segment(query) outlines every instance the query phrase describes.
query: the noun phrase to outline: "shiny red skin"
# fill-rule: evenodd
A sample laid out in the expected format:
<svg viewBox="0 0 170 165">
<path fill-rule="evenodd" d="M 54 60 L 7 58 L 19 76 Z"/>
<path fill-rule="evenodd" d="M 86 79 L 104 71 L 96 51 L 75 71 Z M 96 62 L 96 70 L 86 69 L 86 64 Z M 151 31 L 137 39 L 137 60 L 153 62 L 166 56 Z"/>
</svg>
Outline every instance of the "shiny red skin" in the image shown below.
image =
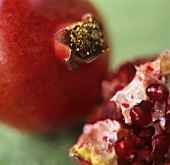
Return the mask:
<svg viewBox="0 0 170 165">
<path fill-rule="evenodd" d="M 68 69 L 63 59 L 66 55 L 64 49 L 60 50 L 56 49 L 57 43 L 54 38 L 53 34 L 63 26 L 81 20 L 81 16 L 86 13 L 91 13 L 98 18 L 99 17 L 95 9 L 90 3 L 85 0 L 0 0 L 0 121 L 19 129 L 32 133 L 42 133 L 51 132 L 67 126 L 80 122 L 85 115 L 90 111 L 100 94 L 101 82 L 105 75 L 108 69 L 108 55 L 106 54 L 90 64 L 86 64 L 83 66 L 72 71 Z"/>
</svg>

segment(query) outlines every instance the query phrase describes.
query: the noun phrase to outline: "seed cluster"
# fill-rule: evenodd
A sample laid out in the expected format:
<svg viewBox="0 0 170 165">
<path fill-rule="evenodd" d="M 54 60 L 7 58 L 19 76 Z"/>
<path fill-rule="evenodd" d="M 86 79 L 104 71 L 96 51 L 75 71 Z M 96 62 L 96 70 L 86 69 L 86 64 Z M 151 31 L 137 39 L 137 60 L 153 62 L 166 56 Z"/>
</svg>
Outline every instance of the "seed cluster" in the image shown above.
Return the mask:
<svg viewBox="0 0 170 165">
<path fill-rule="evenodd" d="M 164 165 L 170 163 L 170 104 L 168 104 L 169 94 L 168 88 L 164 85 L 157 82 L 151 83 L 146 87 L 146 91 L 147 100 L 143 100 L 139 103 L 130 109 L 130 114 L 132 122 L 130 125 L 125 124 L 121 109 L 116 104 L 114 101 L 110 101 L 111 96 L 124 87 L 131 81 L 135 75 L 135 71 L 132 64 L 126 63 L 115 73 L 110 74 L 103 84 L 103 101 L 102 106 L 100 105 L 90 117 L 89 120 L 90 123 L 94 123 L 98 120 L 103 120 L 108 118 L 119 121 L 123 125 L 122 127 L 127 129 L 128 133 L 112 143 L 118 157 L 117 160 L 119 165 Z M 128 75 L 132 75 L 132 79 L 129 79 Z M 135 64 L 136 66 L 139 64 Z"/>
</svg>

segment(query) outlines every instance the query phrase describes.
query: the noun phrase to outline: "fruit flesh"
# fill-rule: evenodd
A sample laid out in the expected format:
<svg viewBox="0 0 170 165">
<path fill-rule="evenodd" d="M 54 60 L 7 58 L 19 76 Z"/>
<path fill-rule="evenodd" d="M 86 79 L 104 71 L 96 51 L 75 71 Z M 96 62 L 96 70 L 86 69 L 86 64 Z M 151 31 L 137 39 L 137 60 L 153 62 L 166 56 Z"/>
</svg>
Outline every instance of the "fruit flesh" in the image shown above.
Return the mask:
<svg viewBox="0 0 170 165">
<path fill-rule="evenodd" d="M 62 27 L 81 20 L 82 15 L 89 12 L 97 17 L 99 16 L 96 11 L 90 3 L 84 0 L 83 1 L 75 0 L 47 0 L 1 0 L 0 3 L 0 85 L 0 121 L 22 130 L 35 133 L 50 132 L 81 120 L 83 116 L 88 113 L 98 98 L 100 89 L 100 83 L 107 71 L 108 65 L 108 57 L 105 55 L 94 62 L 72 71 L 68 70 L 64 60 L 67 52 L 63 49 L 56 49 L 57 44 L 53 34 Z M 91 91 L 89 95 L 88 89 Z"/>
<path fill-rule="evenodd" d="M 170 51 L 164 51 L 158 58 L 152 62 L 147 62 L 137 67 L 135 75 L 133 79 L 120 90 L 117 90 L 114 95 L 110 98 L 110 102 L 114 102 L 114 104 L 108 104 L 108 100 L 102 104 L 106 104 L 101 107 L 99 105 L 98 114 L 96 109 L 93 115 L 90 119 L 93 119 L 93 124 L 86 124 L 92 129 L 94 126 L 95 128 L 99 127 L 97 131 L 95 131 L 86 137 L 91 138 L 97 134 L 102 135 L 108 130 L 102 129 L 101 125 L 105 123 L 108 119 L 114 126 L 115 121 L 119 123 L 121 129 L 124 129 L 125 134 L 123 136 L 113 140 L 112 141 L 110 149 L 115 151 L 115 157 L 110 158 L 110 161 L 115 161 L 115 164 L 122 165 L 126 164 L 129 165 L 136 164 L 151 165 L 155 165 L 159 164 L 166 165 L 170 164 L 170 145 L 169 122 L 169 93 L 170 89 L 169 82 L 169 77 L 170 71 L 169 67 L 170 57 Z M 83 136 L 87 135 L 87 131 L 83 131 L 83 132 L 79 139 L 77 144 L 70 150 L 72 154 L 77 157 L 82 156 L 85 160 L 89 161 L 89 155 L 93 156 L 91 150 L 88 151 L 88 156 L 82 155 L 83 151 L 82 147 L 79 153 L 79 147 L 84 141 Z M 94 141 L 86 141 L 87 143 L 84 148 L 85 150 L 87 145 L 91 145 L 97 150 L 106 143 L 102 142 L 95 139 Z M 108 155 L 105 161 L 105 155 L 99 152 L 105 151 L 102 148 L 98 153 L 99 156 L 102 156 L 103 161 L 95 165 L 103 164 L 107 159 Z M 113 128 L 109 133 L 105 139 L 107 142 L 113 131 L 118 134 Z M 115 74 L 113 77 L 112 86 L 117 85 L 114 78 Z M 110 110 L 117 111 L 117 113 L 113 112 L 111 114 Z M 107 113 L 114 115 L 112 116 L 106 116 Z M 106 112 L 102 112 L 101 108 L 104 107 L 103 110 Z M 118 116 L 120 112 L 123 116 Z M 110 79 L 108 79 L 108 83 L 110 83 Z M 98 115 L 96 119 L 94 115 Z M 75 146 L 77 150 L 74 152 Z M 107 150 L 107 147 L 103 148 Z M 109 149 L 107 154 L 109 155 Z M 113 163 L 107 163 L 110 165 Z M 152 88 L 152 90 L 148 89 Z M 114 91 L 110 91 L 111 93 Z"/>
</svg>

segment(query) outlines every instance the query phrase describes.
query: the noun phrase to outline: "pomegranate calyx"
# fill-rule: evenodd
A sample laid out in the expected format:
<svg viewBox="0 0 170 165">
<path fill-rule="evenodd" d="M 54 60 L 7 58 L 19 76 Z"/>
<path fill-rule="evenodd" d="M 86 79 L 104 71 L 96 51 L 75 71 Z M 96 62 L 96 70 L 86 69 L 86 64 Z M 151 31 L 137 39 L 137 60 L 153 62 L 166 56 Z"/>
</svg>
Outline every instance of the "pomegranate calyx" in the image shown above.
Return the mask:
<svg viewBox="0 0 170 165">
<path fill-rule="evenodd" d="M 71 69 L 76 68 L 85 63 L 90 63 L 96 59 L 99 56 L 105 52 L 108 51 L 108 47 L 106 43 L 105 38 L 103 34 L 102 27 L 99 21 L 91 15 L 87 14 L 82 17 L 82 21 L 68 27 L 58 30 L 54 35 L 55 39 L 60 43 L 67 47 L 67 48 L 70 53 L 69 57 L 65 59 L 67 63 L 67 64 Z"/>
</svg>

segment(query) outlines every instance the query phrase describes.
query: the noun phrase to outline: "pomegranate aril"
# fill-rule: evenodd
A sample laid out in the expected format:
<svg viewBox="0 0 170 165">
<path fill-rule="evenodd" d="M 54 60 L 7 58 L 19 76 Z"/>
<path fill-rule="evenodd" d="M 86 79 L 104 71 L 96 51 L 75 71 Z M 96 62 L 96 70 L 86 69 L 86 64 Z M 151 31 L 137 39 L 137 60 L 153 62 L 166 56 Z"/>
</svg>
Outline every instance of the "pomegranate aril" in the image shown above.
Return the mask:
<svg viewBox="0 0 170 165">
<path fill-rule="evenodd" d="M 169 120 L 170 120 L 170 103 L 167 107 L 166 115 L 166 119 Z"/>
<path fill-rule="evenodd" d="M 137 105 L 136 104 L 132 110 L 131 108 L 130 115 L 132 120 L 132 124 L 133 124 L 139 127 L 144 127 L 150 123 L 152 121 L 151 110 L 153 108 L 153 104 L 151 102 L 147 101 L 141 101 L 141 103 Z"/>
<path fill-rule="evenodd" d="M 141 162 L 136 161 L 131 164 L 132 165 L 145 165 Z"/>
<path fill-rule="evenodd" d="M 126 63 L 120 67 L 118 71 L 119 79 L 120 79 L 124 82 L 129 83 L 134 78 L 136 71 L 135 67 L 132 63 L 128 62 Z"/>
<path fill-rule="evenodd" d="M 97 107 L 96 108 L 93 113 L 89 116 L 87 120 L 89 124 L 90 123 L 94 123 L 100 120 L 104 120 L 108 118 L 114 120 L 121 121 L 123 120 L 123 116 L 121 112 L 122 112 L 120 108 L 117 108 L 115 102 L 113 101 L 105 101 L 105 102 Z"/>
<path fill-rule="evenodd" d="M 119 157 L 126 158 L 128 157 L 132 154 L 134 149 L 133 146 L 132 142 L 129 137 L 122 137 L 122 138 L 118 140 L 115 144 L 115 150 L 118 156 Z"/>
<path fill-rule="evenodd" d="M 155 131 L 154 127 L 146 127 L 148 128 L 143 128 L 140 132 L 139 130 L 138 136 L 146 140 L 151 140 L 152 136 L 154 135 Z"/>
<path fill-rule="evenodd" d="M 162 84 L 157 83 L 153 83 L 151 84 L 146 88 L 146 92 L 147 94 L 150 99 L 150 100 L 155 101 L 161 102 L 163 101 L 167 101 L 167 100 L 169 96 L 169 92 L 167 88 L 167 87 Z"/>
<path fill-rule="evenodd" d="M 135 148 L 139 148 L 143 146 L 143 144 L 144 146 L 146 142 L 141 138 L 136 135 L 133 135 L 131 138 L 134 146 Z"/>
<path fill-rule="evenodd" d="M 168 134 L 169 132 L 170 134 L 170 120 L 167 120 L 166 123 L 165 127 Z"/>
<path fill-rule="evenodd" d="M 118 165 L 129 165 L 128 161 L 124 158 L 120 157 L 117 158 Z"/>
<path fill-rule="evenodd" d="M 151 151 L 148 149 L 140 149 L 136 151 L 136 156 L 138 161 L 148 163 L 152 162 Z"/>
<path fill-rule="evenodd" d="M 160 157 L 160 158 L 165 156 L 165 155 L 168 151 L 170 146 L 169 145 L 170 140 L 168 136 L 170 135 L 163 133 L 165 134 L 162 134 L 154 135 L 152 139 L 152 145 L 153 149 L 152 154 L 154 158 Z"/>
<path fill-rule="evenodd" d="M 113 101 L 107 101 L 103 108 L 103 115 L 106 119 L 107 118 L 113 119 L 115 115 L 115 118 L 117 116 L 116 113 L 116 103 Z"/>
</svg>

